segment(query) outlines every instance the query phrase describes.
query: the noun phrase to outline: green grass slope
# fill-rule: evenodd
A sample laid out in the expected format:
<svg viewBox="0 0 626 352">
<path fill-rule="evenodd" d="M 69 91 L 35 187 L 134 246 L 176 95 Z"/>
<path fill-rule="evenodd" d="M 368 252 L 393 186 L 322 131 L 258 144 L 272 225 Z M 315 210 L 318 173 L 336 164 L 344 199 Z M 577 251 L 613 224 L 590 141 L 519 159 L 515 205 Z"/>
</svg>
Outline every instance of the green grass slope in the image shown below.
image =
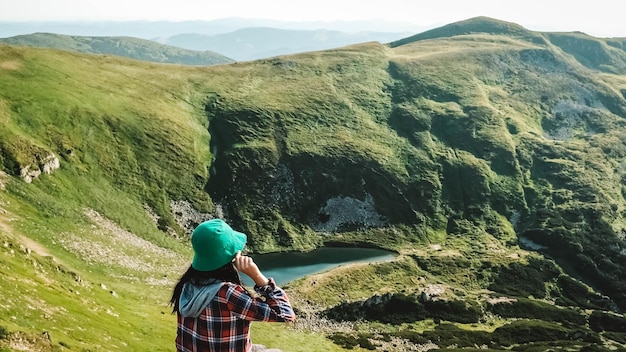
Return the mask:
<svg viewBox="0 0 626 352">
<path fill-rule="evenodd" d="M 0 43 L 35 47 L 50 48 L 94 54 L 104 54 L 121 56 L 144 61 L 190 65 L 214 65 L 232 63 L 234 60 L 217 53 L 209 51 L 193 51 L 138 38 L 126 37 L 97 37 L 75 36 L 47 33 L 32 33 L 34 34 L 22 35 L 0 39 Z"/>
<path fill-rule="evenodd" d="M 252 340 L 288 351 L 363 349 L 396 350 L 441 347 L 534 350 L 622 350 L 626 334 L 622 312 L 626 308 L 624 192 L 626 76 L 585 61 L 551 40 L 548 34 L 516 35 L 506 33 L 462 33 L 390 46 L 368 43 L 337 49 L 213 67 L 192 67 L 146 63 L 120 58 L 14 46 L 0 46 L 0 209 L 2 294 L 11 298 L 0 306 L 0 348 L 17 351 L 24 345 L 33 350 L 171 350 L 176 327 L 166 305 L 171 287 L 189 261 L 188 230 L 201 220 L 220 215 L 248 234 L 253 251 L 306 250 L 326 243 L 375 246 L 398 251 L 398 260 L 380 264 L 347 266 L 295 282 L 287 287 L 301 319 L 290 327 L 256 324 Z M 611 52 L 612 61 L 602 63 L 619 69 L 621 56 Z"/>
<path fill-rule="evenodd" d="M 532 32 L 517 24 L 503 21 L 483 16 L 480 16 L 453 23 L 427 31 L 405 38 L 390 43 L 390 46 L 395 47 L 403 45 L 412 42 L 422 40 L 442 38 L 480 33 L 495 35 L 503 35 L 522 38 L 532 41 L 542 41 L 541 36 L 537 33 Z"/>
<path fill-rule="evenodd" d="M 613 73 L 622 75 L 626 73 L 626 68 L 624 65 L 626 58 L 626 51 L 624 50 L 623 43 L 618 39 L 599 39 L 580 33 L 548 33 L 547 36 L 550 42 L 557 46 L 567 53 L 575 57 L 577 61 L 591 69 Z"/>
</svg>

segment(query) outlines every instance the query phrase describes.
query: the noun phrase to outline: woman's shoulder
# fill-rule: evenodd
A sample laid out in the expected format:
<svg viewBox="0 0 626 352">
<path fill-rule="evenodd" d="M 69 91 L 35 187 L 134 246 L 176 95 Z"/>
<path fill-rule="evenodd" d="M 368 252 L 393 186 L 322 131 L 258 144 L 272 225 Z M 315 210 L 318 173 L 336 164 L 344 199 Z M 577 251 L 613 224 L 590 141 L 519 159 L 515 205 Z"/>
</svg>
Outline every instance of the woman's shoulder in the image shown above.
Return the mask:
<svg viewBox="0 0 626 352">
<path fill-rule="evenodd" d="M 247 292 L 247 291 L 242 285 L 231 282 L 226 281 L 222 283 L 222 288 L 221 286 L 220 291 L 233 292 L 237 291 L 238 292 Z"/>
<path fill-rule="evenodd" d="M 222 286 L 218 292 L 218 296 L 220 296 L 227 301 L 233 299 L 244 299 L 243 295 L 244 296 L 248 296 L 244 298 L 247 299 L 251 296 L 248 290 L 247 290 L 241 285 L 235 283 L 229 282 L 223 282 Z"/>
</svg>

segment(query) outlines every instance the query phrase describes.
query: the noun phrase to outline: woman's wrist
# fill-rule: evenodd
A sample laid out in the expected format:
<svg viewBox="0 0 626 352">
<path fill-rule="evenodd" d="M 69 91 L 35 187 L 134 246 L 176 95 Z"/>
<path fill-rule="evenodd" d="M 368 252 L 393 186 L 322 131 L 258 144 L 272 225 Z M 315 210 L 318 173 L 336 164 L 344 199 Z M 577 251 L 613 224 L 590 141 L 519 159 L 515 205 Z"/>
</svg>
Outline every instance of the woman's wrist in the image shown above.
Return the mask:
<svg viewBox="0 0 626 352">
<path fill-rule="evenodd" d="M 269 280 L 266 276 L 259 272 L 258 274 L 253 277 L 252 278 L 252 279 L 255 283 L 256 286 L 264 286 L 268 284 Z"/>
</svg>

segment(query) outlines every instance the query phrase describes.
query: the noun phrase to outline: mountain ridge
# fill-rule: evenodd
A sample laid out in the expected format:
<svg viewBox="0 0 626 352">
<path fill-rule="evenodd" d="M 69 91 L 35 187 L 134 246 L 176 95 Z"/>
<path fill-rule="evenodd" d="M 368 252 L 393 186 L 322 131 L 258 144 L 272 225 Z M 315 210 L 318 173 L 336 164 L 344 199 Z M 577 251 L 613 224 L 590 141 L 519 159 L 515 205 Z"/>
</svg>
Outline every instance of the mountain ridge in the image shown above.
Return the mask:
<svg viewBox="0 0 626 352">
<path fill-rule="evenodd" d="M 560 48 L 565 52 L 574 56 L 576 60 L 589 68 L 613 73 L 624 74 L 626 71 L 622 64 L 626 56 L 620 51 L 624 51 L 623 43 L 626 38 L 598 38 L 579 32 L 537 32 L 529 30 L 517 24 L 499 20 L 484 16 L 480 16 L 457 22 L 433 29 L 389 43 L 392 48 L 423 40 L 449 38 L 466 35 L 478 35 L 482 34 L 508 36 L 541 45 L 550 43 Z"/>
<path fill-rule="evenodd" d="M 227 63 L 235 61 L 251 60 L 294 53 L 328 49 L 370 41 L 388 42 L 408 34 L 406 33 L 364 32 L 350 33 L 322 29 L 314 30 L 291 30 L 267 27 L 250 27 L 236 30 L 228 33 L 209 35 L 195 33 L 179 34 L 166 38 L 155 38 L 148 40 L 124 36 L 82 36 L 47 33 L 36 33 L 0 39 L 0 42 L 8 44 L 46 47 L 90 53 L 119 55 L 147 61 L 199 65 L 207 65 Z"/>
<path fill-rule="evenodd" d="M 53 48 L 61 50 L 67 50 L 93 54 L 106 54 L 117 55 L 145 61 L 192 65 L 213 65 L 230 63 L 235 60 L 211 51 L 193 51 L 138 38 L 128 37 L 96 37 L 72 36 L 48 33 L 34 33 L 27 35 L 21 35 L 13 37 L 0 39 L 0 43 L 15 45 L 21 45 Z"/>
<path fill-rule="evenodd" d="M 401 40 L 390 43 L 392 47 L 402 45 L 412 41 L 448 37 L 476 33 L 503 34 L 511 36 L 526 38 L 534 38 L 533 32 L 515 23 L 503 21 L 484 16 L 479 16 L 462 21 L 456 22 L 429 30 Z"/>
</svg>

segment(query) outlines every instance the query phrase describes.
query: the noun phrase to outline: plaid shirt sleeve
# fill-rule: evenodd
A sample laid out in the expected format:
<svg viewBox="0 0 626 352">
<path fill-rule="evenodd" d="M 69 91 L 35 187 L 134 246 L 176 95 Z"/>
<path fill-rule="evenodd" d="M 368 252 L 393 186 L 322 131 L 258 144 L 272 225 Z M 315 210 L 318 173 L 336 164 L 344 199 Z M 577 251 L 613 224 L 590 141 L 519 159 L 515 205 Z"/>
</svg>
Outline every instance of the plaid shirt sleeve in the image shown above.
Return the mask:
<svg viewBox="0 0 626 352">
<path fill-rule="evenodd" d="M 227 298 L 228 302 L 227 306 L 233 314 L 241 319 L 252 321 L 279 322 L 289 322 L 295 320 L 295 314 L 286 294 L 281 288 L 276 285 L 274 279 L 270 278 L 267 285 L 253 287 L 260 297 L 254 298 L 240 286 L 234 284 L 228 291 Z"/>
<path fill-rule="evenodd" d="M 178 316 L 178 328 L 176 342 L 177 352 L 213 351 L 220 352 L 234 352 L 251 351 L 249 328 L 251 321 L 282 322 L 287 322 L 295 320 L 295 315 L 288 298 L 284 291 L 275 284 L 272 278 L 267 285 L 254 288 L 261 297 L 253 297 L 240 285 L 225 282 L 215 298 L 198 318 Z"/>
</svg>

